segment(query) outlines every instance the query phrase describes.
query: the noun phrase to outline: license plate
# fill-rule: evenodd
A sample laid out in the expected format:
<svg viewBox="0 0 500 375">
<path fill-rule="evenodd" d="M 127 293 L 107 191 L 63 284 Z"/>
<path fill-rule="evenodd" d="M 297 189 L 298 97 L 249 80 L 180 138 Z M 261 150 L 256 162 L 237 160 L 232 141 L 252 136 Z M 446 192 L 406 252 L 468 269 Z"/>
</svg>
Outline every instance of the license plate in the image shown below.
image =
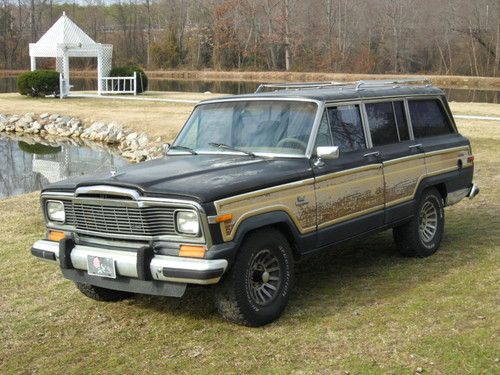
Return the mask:
<svg viewBox="0 0 500 375">
<path fill-rule="evenodd" d="M 116 274 L 115 263 L 113 258 L 104 257 L 89 255 L 87 257 L 88 274 L 90 275 L 109 278 L 116 278 Z"/>
</svg>

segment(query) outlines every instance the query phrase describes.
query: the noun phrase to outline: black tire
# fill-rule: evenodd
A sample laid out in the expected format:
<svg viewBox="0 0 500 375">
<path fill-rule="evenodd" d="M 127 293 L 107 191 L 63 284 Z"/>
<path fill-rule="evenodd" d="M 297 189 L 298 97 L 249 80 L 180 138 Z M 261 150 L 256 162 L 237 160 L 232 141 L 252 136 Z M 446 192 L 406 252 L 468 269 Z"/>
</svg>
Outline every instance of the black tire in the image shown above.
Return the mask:
<svg viewBox="0 0 500 375">
<path fill-rule="evenodd" d="M 416 213 L 411 221 L 403 225 L 394 228 L 393 233 L 394 239 L 399 251 L 403 256 L 414 257 L 426 257 L 435 253 L 439 248 L 443 235 L 445 221 L 443 199 L 438 191 L 434 187 L 424 191 L 418 204 L 417 203 Z M 435 225 L 435 229 L 431 228 Z"/>
<path fill-rule="evenodd" d="M 132 297 L 133 293 L 108 289 L 88 284 L 76 282 L 76 286 L 81 293 L 88 297 L 97 301 L 108 302 L 115 302 L 123 300 Z"/>
<path fill-rule="evenodd" d="M 220 314 L 226 319 L 238 324 L 255 327 L 262 326 L 272 322 L 280 317 L 287 304 L 294 279 L 294 268 L 292 252 L 289 242 L 280 231 L 271 228 L 267 228 L 250 233 L 243 243 L 232 267 L 227 275 L 215 288 L 215 303 Z M 273 289 L 268 284 L 272 285 Z"/>
</svg>

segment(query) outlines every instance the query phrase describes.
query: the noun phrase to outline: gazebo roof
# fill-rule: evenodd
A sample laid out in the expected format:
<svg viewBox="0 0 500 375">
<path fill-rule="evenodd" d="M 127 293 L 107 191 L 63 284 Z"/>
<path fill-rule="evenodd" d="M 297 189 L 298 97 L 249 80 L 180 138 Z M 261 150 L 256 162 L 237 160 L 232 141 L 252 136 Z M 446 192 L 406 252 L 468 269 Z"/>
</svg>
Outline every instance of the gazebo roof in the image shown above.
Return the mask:
<svg viewBox="0 0 500 375">
<path fill-rule="evenodd" d="M 96 42 L 91 38 L 64 13 L 45 34 L 39 39 L 37 43 L 30 43 L 30 56 L 41 57 L 61 57 L 65 51 L 68 56 L 79 57 L 96 57 L 102 45 Z"/>
</svg>

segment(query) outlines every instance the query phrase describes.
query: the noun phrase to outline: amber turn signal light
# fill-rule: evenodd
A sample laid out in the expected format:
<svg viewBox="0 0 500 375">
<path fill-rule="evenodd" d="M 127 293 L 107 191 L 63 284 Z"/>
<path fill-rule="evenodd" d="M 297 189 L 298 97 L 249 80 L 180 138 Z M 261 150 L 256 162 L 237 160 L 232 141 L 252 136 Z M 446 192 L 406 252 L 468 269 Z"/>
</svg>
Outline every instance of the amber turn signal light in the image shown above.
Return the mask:
<svg viewBox="0 0 500 375">
<path fill-rule="evenodd" d="M 218 223 L 229 221 L 231 221 L 233 217 L 233 215 L 231 214 L 223 214 L 225 215 L 220 215 L 215 218 L 215 222 Z"/>
<path fill-rule="evenodd" d="M 205 247 L 203 246 L 183 245 L 181 245 L 180 248 L 179 252 L 179 256 L 184 257 L 188 257 L 203 258 L 205 254 Z"/>
<path fill-rule="evenodd" d="M 65 233 L 60 231 L 49 231 L 48 236 L 47 235 L 48 240 L 58 242 L 63 239 L 64 239 L 65 235 Z"/>
</svg>

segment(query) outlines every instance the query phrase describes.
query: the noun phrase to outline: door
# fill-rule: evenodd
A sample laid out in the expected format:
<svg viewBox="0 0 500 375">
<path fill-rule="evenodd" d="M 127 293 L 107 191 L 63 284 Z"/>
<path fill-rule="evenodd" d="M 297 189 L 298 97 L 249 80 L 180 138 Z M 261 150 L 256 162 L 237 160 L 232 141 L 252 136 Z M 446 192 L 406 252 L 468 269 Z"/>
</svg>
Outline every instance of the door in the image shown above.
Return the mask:
<svg viewBox="0 0 500 375">
<path fill-rule="evenodd" d="M 373 152 L 380 152 L 380 157 L 383 164 L 385 205 L 386 209 L 385 216 L 385 224 L 391 224 L 404 219 L 412 215 L 412 201 L 419 182 L 426 175 L 425 156 L 422 148 L 417 145 L 411 138 L 411 131 L 406 114 L 404 100 L 386 100 L 384 101 L 374 101 L 365 103 L 366 116 L 369 127 Z"/>
<path fill-rule="evenodd" d="M 338 159 L 333 160 L 313 159 L 313 167 L 315 178 L 315 188 L 317 207 L 318 239 L 318 246 L 323 246 L 350 238 L 383 225 L 384 187 L 382 165 L 377 156 L 373 154 L 367 149 L 366 130 L 362 119 L 360 103 L 331 106 L 326 109 L 317 135 L 316 146 L 339 146 L 340 155 Z"/>
</svg>

